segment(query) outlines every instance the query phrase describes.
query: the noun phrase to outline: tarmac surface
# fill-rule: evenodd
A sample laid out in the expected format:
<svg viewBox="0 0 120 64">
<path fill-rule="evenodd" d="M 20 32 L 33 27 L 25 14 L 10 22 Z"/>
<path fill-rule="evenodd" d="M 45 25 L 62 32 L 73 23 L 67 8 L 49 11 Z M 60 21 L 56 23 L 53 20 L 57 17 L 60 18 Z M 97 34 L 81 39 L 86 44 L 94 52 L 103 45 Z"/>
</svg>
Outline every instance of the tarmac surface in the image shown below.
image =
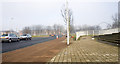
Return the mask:
<svg viewBox="0 0 120 64">
<path fill-rule="evenodd" d="M 10 43 L 6 42 L 2 43 L 2 53 L 8 52 L 11 51 L 22 48 L 30 46 L 36 44 L 41 43 L 55 39 L 57 38 L 55 37 L 35 37 L 37 38 L 32 38 L 32 40 L 22 40 L 19 42 L 12 42 Z"/>
</svg>

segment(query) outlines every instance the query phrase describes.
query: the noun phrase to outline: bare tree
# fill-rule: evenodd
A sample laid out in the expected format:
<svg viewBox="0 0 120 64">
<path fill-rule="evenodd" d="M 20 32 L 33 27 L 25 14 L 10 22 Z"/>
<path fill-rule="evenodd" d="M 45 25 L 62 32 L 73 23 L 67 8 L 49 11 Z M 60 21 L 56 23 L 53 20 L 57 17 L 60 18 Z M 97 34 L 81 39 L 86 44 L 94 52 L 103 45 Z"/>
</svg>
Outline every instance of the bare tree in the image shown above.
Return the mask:
<svg viewBox="0 0 120 64">
<path fill-rule="evenodd" d="M 40 35 L 41 32 L 40 32 L 42 28 L 42 26 L 40 25 L 36 25 L 35 28 L 36 34 L 39 35 Z"/>
<path fill-rule="evenodd" d="M 102 28 L 100 26 L 96 25 L 95 28 L 95 30 L 101 30 Z"/>
<path fill-rule="evenodd" d="M 26 27 L 23 29 L 23 33 L 27 34 L 31 34 L 31 30 L 30 27 Z"/>
<path fill-rule="evenodd" d="M 72 11 L 73 10 L 69 9 L 68 13 L 70 25 L 73 24 L 73 16 Z M 66 13 L 66 9 L 63 8 L 61 11 L 62 16 L 66 25 L 67 22 Z"/>
<path fill-rule="evenodd" d="M 50 36 L 52 28 L 51 26 L 47 26 L 46 29 L 47 32 Z"/>
<path fill-rule="evenodd" d="M 52 26 L 48 26 L 36 25 L 28 27 L 26 27 L 23 29 L 23 33 L 28 33 L 32 35 L 36 35 L 34 36 L 39 35 L 45 35 L 56 34 L 60 34 L 64 33 L 65 30 L 63 25 L 55 24 Z"/>
<path fill-rule="evenodd" d="M 76 26 L 77 30 L 76 28 L 76 31 L 81 31 L 94 30 L 100 30 L 102 28 L 100 26 L 96 25 L 92 26 L 86 25 L 82 25 L 80 26 Z"/>
<path fill-rule="evenodd" d="M 64 33 L 65 31 L 65 29 L 63 25 L 61 25 L 60 28 L 60 32 Z"/>
<path fill-rule="evenodd" d="M 53 27 L 55 33 L 58 34 L 64 33 L 65 30 L 63 25 L 54 24 Z"/>
<path fill-rule="evenodd" d="M 112 20 L 114 21 L 112 25 L 112 28 L 116 28 L 120 27 L 120 22 L 118 18 L 118 14 L 114 14 L 116 15 L 112 16 Z"/>
<path fill-rule="evenodd" d="M 56 35 L 58 30 L 58 25 L 56 24 L 55 25 L 54 23 L 53 28 Z"/>
<path fill-rule="evenodd" d="M 70 33 L 76 32 L 75 31 L 73 23 L 73 13 L 71 9 L 68 9 L 68 14 L 69 23 L 69 27 Z M 67 15 L 66 11 L 67 11 L 64 7 L 62 10 L 61 8 L 61 14 L 64 20 L 66 26 L 67 22 L 66 13 Z"/>
</svg>

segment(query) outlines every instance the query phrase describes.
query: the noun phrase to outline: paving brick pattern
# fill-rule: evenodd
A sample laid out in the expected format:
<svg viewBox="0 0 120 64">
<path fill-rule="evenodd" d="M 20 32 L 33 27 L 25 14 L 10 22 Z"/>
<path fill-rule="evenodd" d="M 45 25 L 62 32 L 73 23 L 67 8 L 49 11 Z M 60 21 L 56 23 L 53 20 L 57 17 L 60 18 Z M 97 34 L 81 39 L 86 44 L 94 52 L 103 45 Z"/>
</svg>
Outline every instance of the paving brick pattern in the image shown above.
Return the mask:
<svg viewBox="0 0 120 64">
<path fill-rule="evenodd" d="M 91 37 L 82 37 L 80 41 L 71 41 L 71 44 L 68 46 L 55 56 L 49 61 L 48 62 L 47 64 L 49 63 L 56 62 L 60 63 L 63 62 L 118 62 L 118 48 L 117 46 L 113 46 L 108 44 L 101 43 L 91 39 Z M 67 41 L 62 41 L 65 42 Z"/>
</svg>

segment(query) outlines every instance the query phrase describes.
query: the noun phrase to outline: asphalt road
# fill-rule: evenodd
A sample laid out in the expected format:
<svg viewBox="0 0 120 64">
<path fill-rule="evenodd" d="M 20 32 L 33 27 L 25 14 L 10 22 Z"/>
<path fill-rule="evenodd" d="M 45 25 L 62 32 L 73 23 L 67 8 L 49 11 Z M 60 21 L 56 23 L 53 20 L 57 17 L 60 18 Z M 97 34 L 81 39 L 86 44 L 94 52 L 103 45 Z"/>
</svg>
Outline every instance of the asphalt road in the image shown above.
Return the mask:
<svg viewBox="0 0 120 64">
<path fill-rule="evenodd" d="M 32 40 L 23 40 L 19 42 L 15 42 L 9 43 L 8 42 L 2 43 L 2 53 L 8 52 L 11 51 L 22 48 L 33 45 L 39 43 L 45 42 L 51 40 L 56 39 L 56 37 L 35 37 L 37 38 L 32 38 Z"/>
</svg>

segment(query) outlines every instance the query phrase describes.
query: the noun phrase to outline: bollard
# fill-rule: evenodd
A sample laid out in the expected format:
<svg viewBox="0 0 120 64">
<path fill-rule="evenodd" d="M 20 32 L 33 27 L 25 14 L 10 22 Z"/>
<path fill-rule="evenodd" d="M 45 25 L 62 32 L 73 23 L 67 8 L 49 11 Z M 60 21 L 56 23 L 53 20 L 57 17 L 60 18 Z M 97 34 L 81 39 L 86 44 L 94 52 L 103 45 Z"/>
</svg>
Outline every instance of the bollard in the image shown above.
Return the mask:
<svg viewBox="0 0 120 64">
<path fill-rule="evenodd" d="M 56 36 L 56 39 L 58 39 L 58 36 Z"/>
</svg>

